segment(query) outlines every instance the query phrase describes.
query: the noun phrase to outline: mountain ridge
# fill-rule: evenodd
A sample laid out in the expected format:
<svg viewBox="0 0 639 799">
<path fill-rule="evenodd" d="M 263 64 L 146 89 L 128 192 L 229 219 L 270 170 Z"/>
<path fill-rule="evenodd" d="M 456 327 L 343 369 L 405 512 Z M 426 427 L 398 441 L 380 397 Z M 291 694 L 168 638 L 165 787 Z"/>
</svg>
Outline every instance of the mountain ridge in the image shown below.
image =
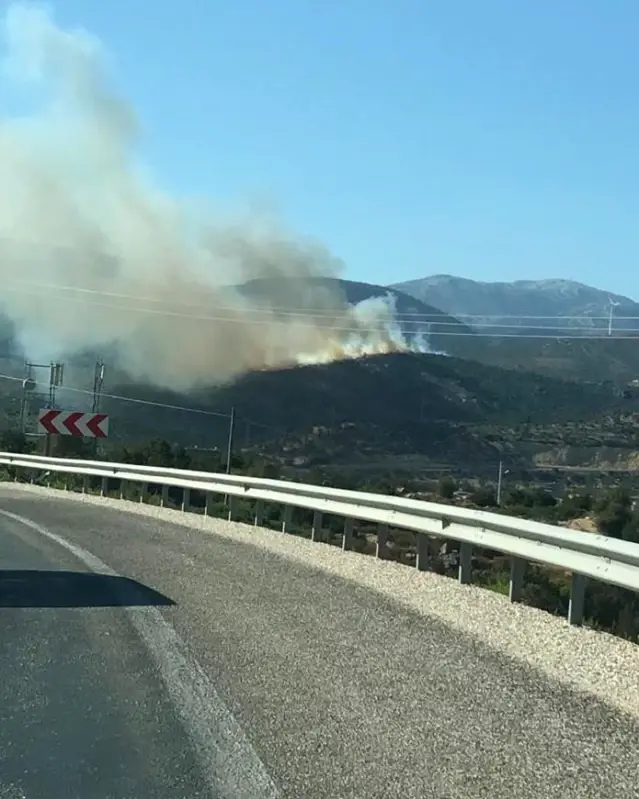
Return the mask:
<svg viewBox="0 0 639 799">
<path fill-rule="evenodd" d="M 555 320 L 561 318 L 564 326 L 591 329 L 595 326 L 606 334 L 611 300 L 618 304 L 615 309 L 616 316 L 633 315 L 639 317 L 639 303 L 624 295 L 601 290 L 577 281 L 558 278 L 540 280 L 482 281 L 441 274 L 393 284 L 389 288 L 405 292 L 416 298 L 460 319 L 473 317 L 476 324 L 481 324 L 487 329 L 505 323 L 513 327 L 525 324 L 525 318 L 539 317 L 540 326 L 552 327 Z M 628 329 L 627 320 L 617 319 L 618 329 Z M 589 323 L 594 321 L 601 322 L 596 326 Z"/>
<path fill-rule="evenodd" d="M 457 342 L 454 353 L 460 357 L 510 368 L 524 369 L 577 380 L 611 380 L 621 387 L 639 376 L 639 304 L 624 295 L 609 293 L 575 281 L 561 279 L 503 282 L 474 281 L 449 275 L 436 275 L 391 285 L 392 290 L 401 290 L 439 307 L 445 312 L 467 323 L 478 335 Z"/>
</svg>

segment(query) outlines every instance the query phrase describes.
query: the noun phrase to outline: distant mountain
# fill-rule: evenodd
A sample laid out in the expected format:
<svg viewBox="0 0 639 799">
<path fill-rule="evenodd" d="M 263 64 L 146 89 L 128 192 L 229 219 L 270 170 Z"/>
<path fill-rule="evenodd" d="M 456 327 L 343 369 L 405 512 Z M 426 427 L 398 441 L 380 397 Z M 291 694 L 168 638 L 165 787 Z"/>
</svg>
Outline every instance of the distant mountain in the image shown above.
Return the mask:
<svg viewBox="0 0 639 799">
<path fill-rule="evenodd" d="M 531 370 L 542 374 L 580 380 L 613 381 L 621 386 L 639 376 L 639 304 L 626 296 L 608 293 L 574 281 L 556 280 L 501 282 L 492 283 L 469 280 L 448 275 L 436 275 L 394 285 L 392 289 L 406 292 L 459 318 L 473 328 L 478 335 L 455 340 L 455 352 L 458 356 L 504 367 Z M 613 309 L 612 336 L 607 335 L 611 302 L 615 303 Z"/>
<path fill-rule="evenodd" d="M 633 332 L 639 328 L 639 304 L 626 296 L 609 293 L 574 281 L 558 279 L 533 281 L 493 282 L 476 281 L 449 275 L 436 275 L 392 285 L 392 287 L 459 318 L 474 317 L 467 322 L 487 332 L 504 332 L 505 328 L 528 328 L 528 332 L 538 329 L 550 328 L 554 331 L 607 335 L 611 299 L 615 304 L 613 326 L 616 331 Z M 622 318 L 635 316 L 630 320 Z"/>
</svg>

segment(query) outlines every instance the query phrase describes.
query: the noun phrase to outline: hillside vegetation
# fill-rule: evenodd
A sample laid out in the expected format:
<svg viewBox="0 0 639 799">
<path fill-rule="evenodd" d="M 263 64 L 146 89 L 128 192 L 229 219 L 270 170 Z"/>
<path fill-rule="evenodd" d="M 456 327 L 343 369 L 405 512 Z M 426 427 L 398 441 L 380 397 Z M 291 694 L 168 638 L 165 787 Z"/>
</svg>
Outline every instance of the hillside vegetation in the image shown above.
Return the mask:
<svg viewBox="0 0 639 799">
<path fill-rule="evenodd" d="M 109 362 L 102 408 L 111 416 L 111 444 L 159 436 L 188 447 L 225 449 L 228 440 L 230 411 L 235 408 L 234 448 L 274 454 L 286 462 L 380 464 L 386 459 L 415 457 L 422 462 L 469 466 L 493 464 L 503 457 L 523 467 L 603 465 L 614 467 L 639 463 L 637 424 L 639 388 L 631 385 L 632 364 L 639 366 L 639 341 L 568 339 L 502 338 L 474 334 L 470 327 L 404 292 L 396 291 L 395 305 L 405 336 L 428 332 L 431 348 L 454 354 L 451 358 L 433 354 L 393 353 L 318 365 L 249 372 L 232 384 L 181 395 L 132 382 Z M 249 297 L 284 313 L 320 314 L 345 302 L 355 304 L 386 295 L 384 286 L 333 279 L 291 280 L 268 279 L 252 281 L 239 288 Z M 16 427 L 20 403 L 20 382 L 1 381 L 0 427 Z M 88 353 L 66 365 L 66 384 L 90 392 L 94 355 Z M 535 290 L 539 296 L 558 294 L 566 302 L 586 302 L 589 287 L 547 286 L 542 294 L 530 284 L 514 286 L 521 296 Z M 86 410 L 91 406 L 88 394 L 58 391 L 59 407 Z M 22 375 L 22 364 L 6 360 L 1 372 Z M 46 403 L 45 388 L 32 400 L 32 414 Z"/>
<path fill-rule="evenodd" d="M 158 435 L 187 446 L 226 447 L 231 407 L 236 411 L 235 446 L 278 454 L 285 460 L 309 458 L 314 462 L 380 462 L 391 456 L 418 455 L 439 463 L 482 464 L 497 462 L 502 451 L 518 463 L 534 465 L 536 454 L 565 446 L 638 446 L 637 435 L 629 435 L 639 411 L 639 391 L 621 395 L 609 385 L 582 384 L 440 356 L 396 353 L 328 364 L 251 373 L 231 385 L 197 393 L 187 398 L 147 387 L 128 385 L 114 386 L 110 393 L 176 406 L 190 406 L 204 412 L 197 413 L 105 399 L 102 406 L 111 416 L 114 439 L 140 440 Z"/>
</svg>

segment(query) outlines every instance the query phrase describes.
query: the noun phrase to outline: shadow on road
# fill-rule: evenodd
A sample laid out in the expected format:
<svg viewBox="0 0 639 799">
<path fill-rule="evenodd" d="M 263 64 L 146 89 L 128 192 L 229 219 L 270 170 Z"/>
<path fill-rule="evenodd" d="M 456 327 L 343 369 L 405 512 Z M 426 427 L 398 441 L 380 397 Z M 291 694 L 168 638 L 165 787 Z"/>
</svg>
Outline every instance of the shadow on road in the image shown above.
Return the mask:
<svg viewBox="0 0 639 799">
<path fill-rule="evenodd" d="M 171 606 L 176 604 L 173 600 L 142 584 L 124 577 L 85 572 L 49 570 L 0 570 L 0 608 L 69 608 L 135 606 Z"/>
</svg>

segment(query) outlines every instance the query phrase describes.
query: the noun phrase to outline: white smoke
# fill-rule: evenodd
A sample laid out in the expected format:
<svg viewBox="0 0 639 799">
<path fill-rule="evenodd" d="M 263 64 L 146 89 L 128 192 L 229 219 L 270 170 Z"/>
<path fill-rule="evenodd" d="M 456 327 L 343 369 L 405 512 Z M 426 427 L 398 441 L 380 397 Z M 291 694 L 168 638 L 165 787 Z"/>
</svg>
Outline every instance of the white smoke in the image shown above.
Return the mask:
<svg viewBox="0 0 639 799">
<path fill-rule="evenodd" d="M 311 353 L 298 353 L 297 362 L 302 364 L 327 363 L 336 360 L 357 358 L 370 355 L 395 352 L 431 353 L 427 334 L 423 331 L 407 334 L 402 328 L 396 312 L 397 296 L 389 292 L 384 295 L 366 299 L 351 307 L 351 317 L 353 321 L 353 328 L 351 332 L 342 331 L 322 348 Z"/>
<path fill-rule="evenodd" d="M 6 85 L 37 107 L 27 117 L 0 117 L 0 274 L 3 286 L 0 306 L 15 324 L 26 355 L 39 358 L 64 358 L 88 350 L 108 351 L 131 376 L 178 390 L 227 381 L 248 370 L 409 348 L 396 324 L 393 299 L 379 298 L 349 307 L 335 284 L 318 288 L 316 278 L 338 275 L 341 264 L 321 245 L 292 237 L 272 220 L 262 218 L 232 225 L 217 224 L 149 182 L 138 162 L 139 128 L 134 111 L 109 85 L 101 44 L 84 31 L 60 29 L 44 6 L 13 2 L 3 18 L 5 56 L 2 75 Z M 265 277 L 276 287 L 257 298 L 230 286 Z M 301 305 L 299 286 L 308 287 Z"/>
</svg>

